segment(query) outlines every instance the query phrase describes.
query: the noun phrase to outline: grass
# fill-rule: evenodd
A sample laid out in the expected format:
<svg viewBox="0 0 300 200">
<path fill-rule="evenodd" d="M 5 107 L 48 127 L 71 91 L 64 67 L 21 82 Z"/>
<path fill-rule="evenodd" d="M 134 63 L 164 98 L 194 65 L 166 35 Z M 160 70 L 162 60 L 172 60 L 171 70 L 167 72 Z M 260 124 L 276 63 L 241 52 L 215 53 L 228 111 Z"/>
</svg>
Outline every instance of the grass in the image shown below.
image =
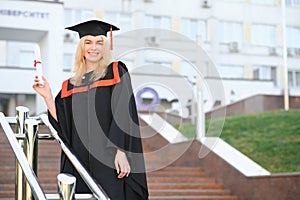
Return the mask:
<svg viewBox="0 0 300 200">
<path fill-rule="evenodd" d="M 196 125 L 188 123 L 181 123 L 183 124 L 179 124 L 175 125 L 175 128 L 179 131 L 186 137 L 190 139 L 195 138 L 196 130 Z"/>
<path fill-rule="evenodd" d="M 288 111 L 275 111 L 256 114 L 233 116 L 227 117 L 226 116 L 224 126 L 220 135 L 218 130 L 210 129 L 206 136 L 218 136 L 231 145 L 246 155 L 272 173 L 295 172 L 300 172 L 300 110 L 292 110 Z M 190 124 L 186 124 L 179 126 L 179 131 L 182 131 L 185 135 L 190 136 L 195 132 L 195 126 Z M 210 125 L 218 120 L 206 121 L 206 128 Z"/>
</svg>

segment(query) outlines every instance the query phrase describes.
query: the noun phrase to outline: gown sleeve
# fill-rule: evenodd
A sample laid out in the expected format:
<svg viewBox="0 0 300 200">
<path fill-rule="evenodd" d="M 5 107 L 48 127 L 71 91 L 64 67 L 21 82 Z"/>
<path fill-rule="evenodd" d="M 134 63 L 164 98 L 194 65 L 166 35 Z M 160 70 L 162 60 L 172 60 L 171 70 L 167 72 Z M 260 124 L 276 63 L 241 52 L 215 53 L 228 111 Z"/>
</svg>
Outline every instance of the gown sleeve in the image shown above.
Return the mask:
<svg viewBox="0 0 300 200">
<path fill-rule="evenodd" d="M 51 124 L 57 132 L 61 139 L 66 142 L 70 145 L 70 136 L 68 135 L 68 131 L 69 132 L 67 128 L 68 126 L 65 109 L 64 108 L 64 103 L 62 98 L 61 97 L 61 90 L 56 97 L 55 99 L 55 103 L 57 119 L 56 121 L 54 118 L 48 110 L 48 117 Z"/>
<path fill-rule="evenodd" d="M 61 132 L 61 130 L 58 122 L 52 115 L 48 109 L 48 118 L 50 123 L 57 132 Z M 55 108 L 56 106 L 56 98 L 55 100 Z M 56 110 L 57 112 L 57 107 Z"/>
<path fill-rule="evenodd" d="M 61 90 L 56 97 L 55 100 L 55 104 L 56 110 L 57 120 L 54 118 L 48 110 L 48 115 L 49 121 L 54 128 L 57 132 L 59 136 L 64 142 L 64 143 L 70 147 L 71 141 L 70 135 L 68 129 L 67 131 L 68 126 L 65 109 L 64 106 L 64 102 L 62 98 L 61 97 Z M 61 172 L 67 172 L 71 173 L 74 172 L 70 169 L 73 169 L 71 164 L 68 160 L 66 155 L 65 155 L 63 151 L 61 154 L 60 171 Z"/>
<path fill-rule="evenodd" d="M 121 79 L 121 81 L 113 87 L 111 101 L 111 106 L 113 118 L 111 123 L 110 130 L 108 136 L 109 141 L 108 143 L 108 147 L 114 147 L 124 151 L 128 153 L 142 153 L 142 147 L 140 143 L 141 140 L 140 135 L 139 125 L 135 102 L 134 95 L 132 90 L 131 81 L 129 74 L 126 70 L 121 63 L 118 68 Z"/>
<path fill-rule="evenodd" d="M 130 161 L 131 171 L 130 176 L 126 180 L 127 184 L 129 184 L 132 188 L 144 198 L 142 199 L 148 199 L 148 192 L 146 178 L 146 174 L 144 162 L 143 151 L 140 132 L 138 116 L 133 92 L 132 88 L 131 81 L 128 71 L 123 63 L 119 62 L 119 66 L 118 67 L 121 79 L 119 83 L 114 86 L 112 93 L 111 103 L 113 118 L 110 128 L 108 139 L 108 146 L 114 147 L 124 151 L 128 157 L 129 163 Z"/>
</svg>

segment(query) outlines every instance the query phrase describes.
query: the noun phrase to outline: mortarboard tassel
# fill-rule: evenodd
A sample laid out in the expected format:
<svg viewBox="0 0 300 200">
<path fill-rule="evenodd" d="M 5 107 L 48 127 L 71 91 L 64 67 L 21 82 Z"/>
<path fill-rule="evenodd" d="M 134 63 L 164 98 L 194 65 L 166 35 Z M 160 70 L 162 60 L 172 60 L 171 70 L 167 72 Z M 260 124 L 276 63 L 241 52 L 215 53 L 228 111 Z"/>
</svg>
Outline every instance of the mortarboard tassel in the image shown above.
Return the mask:
<svg viewBox="0 0 300 200">
<path fill-rule="evenodd" d="M 110 50 L 113 50 L 113 44 L 112 31 L 112 25 L 110 25 Z"/>
</svg>

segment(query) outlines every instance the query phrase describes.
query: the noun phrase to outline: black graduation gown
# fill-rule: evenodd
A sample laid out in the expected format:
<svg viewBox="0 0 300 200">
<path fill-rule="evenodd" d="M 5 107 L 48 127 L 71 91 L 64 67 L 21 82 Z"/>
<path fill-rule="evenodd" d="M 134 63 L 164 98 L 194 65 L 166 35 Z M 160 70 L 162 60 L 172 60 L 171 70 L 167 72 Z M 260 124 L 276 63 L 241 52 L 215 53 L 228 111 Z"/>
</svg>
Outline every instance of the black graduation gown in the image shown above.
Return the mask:
<svg viewBox="0 0 300 200">
<path fill-rule="evenodd" d="M 86 74 L 82 85 L 78 86 L 72 85 L 69 80 L 64 81 L 61 90 L 55 99 L 57 118 L 57 122 L 48 111 L 49 119 L 54 128 L 58 131 L 59 136 L 67 143 L 80 161 L 90 174 L 103 188 L 112 200 L 123 200 L 148 199 L 148 192 L 141 139 L 137 112 L 129 74 L 125 65 L 121 62 L 113 62 L 107 68 L 106 76 L 97 81 L 91 82 L 89 78 L 91 73 Z M 114 166 L 115 153 L 117 148 L 125 152 L 128 158 L 131 168 L 131 172 L 129 176 L 121 179 L 117 179 L 117 173 Z M 76 171 L 64 153 L 62 153 L 61 160 L 61 172 L 73 174 L 76 178 L 76 193 L 91 193 L 90 191 L 80 176 Z"/>
</svg>

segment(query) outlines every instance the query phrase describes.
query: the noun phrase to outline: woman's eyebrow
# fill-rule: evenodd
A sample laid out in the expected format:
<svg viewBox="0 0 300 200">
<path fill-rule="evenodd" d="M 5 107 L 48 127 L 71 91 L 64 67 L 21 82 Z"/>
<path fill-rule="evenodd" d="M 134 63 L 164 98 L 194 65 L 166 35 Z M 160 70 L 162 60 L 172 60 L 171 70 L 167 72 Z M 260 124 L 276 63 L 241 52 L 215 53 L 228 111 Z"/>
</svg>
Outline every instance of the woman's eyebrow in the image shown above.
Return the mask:
<svg viewBox="0 0 300 200">
<path fill-rule="evenodd" d="M 102 39 L 100 39 L 95 42 L 103 42 L 105 40 Z M 85 43 L 86 41 L 90 42 L 93 40 L 89 39 L 85 39 Z"/>
</svg>

